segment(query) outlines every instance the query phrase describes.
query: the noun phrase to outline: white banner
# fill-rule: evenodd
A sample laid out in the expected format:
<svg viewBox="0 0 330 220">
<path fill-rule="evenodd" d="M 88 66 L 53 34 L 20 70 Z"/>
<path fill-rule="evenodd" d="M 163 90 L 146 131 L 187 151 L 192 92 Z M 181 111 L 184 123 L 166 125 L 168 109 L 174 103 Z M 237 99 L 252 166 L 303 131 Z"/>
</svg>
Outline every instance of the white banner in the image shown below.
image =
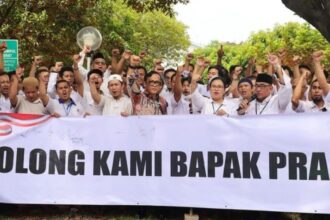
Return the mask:
<svg viewBox="0 0 330 220">
<path fill-rule="evenodd" d="M 6 114 L 0 114 L 0 203 L 31 204 L 80 204 L 103 205 L 143 205 L 212 208 L 317 213 L 330 213 L 330 200 L 328 159 L 330 161 L 330 114 L 308 114 L 230 118 L 211 116 L 191 116 L 109 117 L 63 118 L 57 119 L 46 116 L 37 116 Z"/>
</svg>

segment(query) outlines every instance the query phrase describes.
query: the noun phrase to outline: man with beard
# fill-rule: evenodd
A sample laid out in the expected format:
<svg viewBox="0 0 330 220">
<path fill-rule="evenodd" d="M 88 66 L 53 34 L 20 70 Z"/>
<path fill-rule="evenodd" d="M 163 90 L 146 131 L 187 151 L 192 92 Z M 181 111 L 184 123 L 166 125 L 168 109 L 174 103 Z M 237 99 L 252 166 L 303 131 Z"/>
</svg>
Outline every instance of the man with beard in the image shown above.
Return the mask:
<svg viewBox="0 0 330 220">
<path fill-rule="evenodd" d="M 321 63 L 321 62 L 323 58 L 323 51 L 317 51 L 312 54 L 312 56 L 313 64 L 315 72 L 316 77 L 319 83 L 319 85 L 322 91 L 325 102 L 330 102 L 330 86 L 327 81 L 323 67 Z"/>
<path fill-rule="evenodd" d="M 312 101 L 306 101 L 300 100 L 301 94 L 303 89 L 304 81 L 305 80 L 306 80 L 308 76 L 306 72 L 304 72 L 301 76 L 295 89 L 294 90 L 291 101 L 293 110 L 300 113 L 301 112 L 324 112 L 328 111 L 329 108 L 330 110 L 330 103 L 326 103 L 323 99 L 322 94 L 323 96 L 323 92 L 318 81 L 314 80 L 311 85 L 310 93 Z"/>
<path fill-rule="evenodd" d="M 277 69 L 276 73 L 278 74 L 278 91 L 275 95 L 273 92 L 273 77 L 266 73 L 261 73 L 257 75 L 255 86 L 255 91 L 256 99 L 244 106 L 240 115 L 250 114 L 255 115 L 276 114 L 283 113 L 287 107 L 291 97 L 292 89 L 290 81 L 290 77 L 286 74 L 280 66 L 280 61 L 277 55 L 272 54 L 268 56 L 268 58 L 270 63 Z"/>
</svg>

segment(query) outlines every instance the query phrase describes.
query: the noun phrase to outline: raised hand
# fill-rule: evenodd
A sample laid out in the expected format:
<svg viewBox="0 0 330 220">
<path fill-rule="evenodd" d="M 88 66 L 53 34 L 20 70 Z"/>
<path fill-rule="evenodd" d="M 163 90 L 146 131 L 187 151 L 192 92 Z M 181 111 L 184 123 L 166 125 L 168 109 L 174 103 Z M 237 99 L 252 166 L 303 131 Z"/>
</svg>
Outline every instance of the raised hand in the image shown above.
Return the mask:
<svg viewBox="0 0 330 220">
<path fill-rule="evenodd" d="M 4 53 L 4 52 L 7 48 L 7 46 L 5 41 L 3 41 L 0 45 L 0 53 Z"/>
<path fill-rule="evenodd" d="M 140 59 L 144 59 L 144 58 L 147 54 L 147 52 L 145 51 L 141 51 L 139 54 Z"/>
<path fill-rule="evenodd" d="M 220 48 L 217 52 L 218 57 L 223 57 L 224 55 L 223 45 L 222 44 Z"/>
<path fill-rule="evenodd" d="M 130 50 L 125 50 L 123 54 L 122 53 L 122 57 L 126 60 L 129 60 L 130 58 L 133 54 Z"/>
<path fill-rule="evenodd" d="M 133 54 L 130 58 L 130 65 L 133 66 L 139 66 L 141 62 L 141 60 L 140 56 L 134 55 Z"/>
<path fill-rule="evenodd" d="M 317 62 L 318 63 L 322 61 L 323 55 L 323 51 L 315 51 L 314 53 L 313 51 L 312 58 L 313 62 Z"/>
<path fill-rule="evenodd" d="M 120 54 L 120 50 L 116 48 L 115 47 L 112 51 L 112 57 L 118 57 Z"/>
<path fill-rule="evenodd" d="M 79 54 L 75 54 L 75 56 L 74 54 L 72 58 L 74 65 L 77 65 L 80 60 L 81 60 L 81 56 Z"/>
<path fill-rule="evenodd" d="M 189 52 L 186 56 L 186 61 L 190 63 L 194 58 L 194 54 L 190 53 Z"/>
<path fill-rule="evenodd" d="M 284 48 L 282 48 L 278 50 L 278 55 L 279 59 L 283 60 L 285 58 L 286 54 L 286 49 Z"/>
<path fill-rule="evenodd" d="M 281 64 L 280 60 L 278 56 L 274 54 L 268 54 L 267 59 L 268 57 L 268 62 L 274 66 L 276 66 L 281 65 Z"/>
<path fill-rule="evenodd" d="M 256 58 L 255 57 L 251 57 L 248 61 L 248 65 L 253 66 L 256 64 Z"/>
<path fill-rule="evenodd" d="M 302 57 L 298 55 L 294 55 L 292 59 L 292 60 L 294 64 L 295 65 L 299 65 L 302 59 Z"/>
<path fill-rule="evenodd" d="M 160 59 L 155 59 L 153 62 L 154 66 L 157 66 L 162 64 L 162 60 Z"/>
<path fill-rule="evenodd" d="M 40 65 L 41 61 L 42 63 L 42 59 L 43 57 L 39 55 L 38 56 L 34 56 L 33 61 L 34 64 L 36 65 Z"/>
<path fill-rule="evenodd" d="M 83 53 L 87 54 L 91 52 L 92 51 L 90 46 L 88 46 L 84 45 L 83 52 Z"/>
</svg>

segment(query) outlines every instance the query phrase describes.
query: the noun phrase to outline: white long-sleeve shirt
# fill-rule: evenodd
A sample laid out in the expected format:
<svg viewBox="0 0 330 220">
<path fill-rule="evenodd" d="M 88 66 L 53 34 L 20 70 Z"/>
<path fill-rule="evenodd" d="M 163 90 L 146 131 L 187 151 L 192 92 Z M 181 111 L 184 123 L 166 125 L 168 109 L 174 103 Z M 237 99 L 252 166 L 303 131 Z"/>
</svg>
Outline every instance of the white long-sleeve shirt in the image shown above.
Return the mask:
<svg viewBox="0 0 330 220">
<path fill-rule="evenodd" d="M 290 77 L 285 74 L 283 74 L 284 81 L 285 85 L 281 85 L 276 95 L 271 95 L 269 96 L 261 102 L 260 102 L 256 99 L 251 102 L 247 110 L 247 114 L 252 115 L 256 115 L 275 114 L 284 113 L 287 107 L 287 106 L 291 100 L 292 91 L 292 87 L 290 81 Z"/>
<path fill-rule="evenodd" d="M 230 100 L 226 99 L 225 98 L 222 104 L 214 102 L 211 98 L 209 98 L 203 97 L 199 92 L 197 88 L 191 95 L 192 101 L 197 108 L 201 108 L 202 110 L 201 114 L 216 114 L 219 110 L 223 110 L 224 111 L 229 115 L 233 115 L 237 114 L 234 112 L 236 111 L 235 106 L 236 106 L 235 103 Z"/>
</svg>

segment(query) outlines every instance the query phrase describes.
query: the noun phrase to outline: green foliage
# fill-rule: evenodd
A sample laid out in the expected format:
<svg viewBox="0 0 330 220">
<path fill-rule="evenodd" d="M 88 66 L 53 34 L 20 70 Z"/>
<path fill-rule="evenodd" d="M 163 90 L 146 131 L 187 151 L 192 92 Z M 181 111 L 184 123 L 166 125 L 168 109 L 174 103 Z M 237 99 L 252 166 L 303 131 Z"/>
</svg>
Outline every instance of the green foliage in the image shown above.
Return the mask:
<svg viewBox="0 0 330 220">
<path fill-rule="evenodd" d="M 100 49 L 109 57 L 112 48 L 129 49 L 136 53 L 146 49 L 150 55 L 149 60 L 150 62 L 152 57 L 156 57 L 168 59 L 174 59 L 178 57 L 179 51 L 186 50 L 190 43 L 186 32 L 186 28 L 183 24 L 159 11 L 147 11 L 155 8 L 155 4 L 144 9 L 145 13 L 138 13 L 136 8 L 127 7 L 123 0 L 93 0 L 89 1 L 79 0 L 65 0 L 55 1 L 51 0 L 39 1 L 35 0 L 19 1 L 5 1 L 0 7 L 0 38 L 19 39 L 20 55 L 20 62 L 30 63 L 33 56 L 40 54 L 44 56 L 46 60 L 53 62 L 57 60 L 71 62 L 70 57 L 80 50 L 76 43 L 76 34 L 82 27 L 89 26 L 94 26 L 100 30 L 104 40 Z M 131 6 L 133 1 L 129 1 Z M 164 8 L 159 8 L 164 11 Z"/>
<path fill-rule="evenodd" d="M 103 36 L 104 40 L 103 47 L 106 48 L 108 56 L 112 48 L 118 48 L 122 50 L 126 49 L 130 49 L 136 54 L 144 50 L 148 53 L 147 61 L 151 62 L 153 58 L 163 58 L 167 60 L 176 60 L 180 55 L 180 51 L 186 50 L 190 44 L 188 36 L 186 32 L 186 26 L 172 18 L 167 16 L 163 12 L 155 11 L 144 13 L 139 13 L 132 9 L 127 7 L 122 1 L 117 1 L 112 3 L 104 1 L 98 5 L 96 9 L 98 15 L 96 19 L 97 27 L 100 29 L 101 33 L 108 33 Z"/>
<path fill-rule="evenodd" d="M 223 43 L 215 41 L 203 48 L 197 49 L 193 52 L 199 56 L 204 55 L 209 58 L 215 63 L 217 58 L 217 51 L 222 43 L 224 45 L 225 56 L 223 59 L 223 64 L 227 69 L 231 65 L 237 64 L 245 66 L 251 57 L 256 57 L 257 63 L 262 65 L 266 63 L 266 54 L 277 52 L 279 49 L 284 48 L 288 51 L 285 59 L 289 65 L 293 55 L 298 55 L 302 56 L 304 62 L 308 63 L 311 53 L 317 50 L 324 50 L 327 58 L 324 64 L 329 68 L 330 66 L 330 45 L 324 37 L 315 29 L 308 24 L 290 23 L 283 25 L 277 25 L 271 30 L 260 31 L 252 34 L 246 41 L 240 44 Z"/>
<path fill-rule="evenodd" d="M 144 12 L 148 11 L 159 10 L 166 14 L 167 15 L 173 16 L 174 14 L 174 12 L 172 6 L 179 3 L 187 4 L 190 1 L 188 0 L 124 0 L 125 3 L 130 6 L 134 9 L 139 12 Z"/>
</svg>

